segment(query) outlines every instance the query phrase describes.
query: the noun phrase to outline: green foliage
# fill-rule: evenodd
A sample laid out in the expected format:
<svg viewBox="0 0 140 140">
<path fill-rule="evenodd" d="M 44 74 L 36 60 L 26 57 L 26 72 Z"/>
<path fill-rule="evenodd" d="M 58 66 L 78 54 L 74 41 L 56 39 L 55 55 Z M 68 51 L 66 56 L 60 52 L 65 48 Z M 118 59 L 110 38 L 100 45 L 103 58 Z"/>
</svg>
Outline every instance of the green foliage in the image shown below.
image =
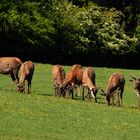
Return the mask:
<svg viewBox="0 0 140 140">
<path fill-rule="evenodd" d="M 70 50 L 74 52 L 76 51 L 77 52 L 81 50 L 86 54 L 86 52 L 91 53 L 96 52 L 97 47 L 99 48 L 100 52 L 105 52 L 106 50 L 110 50 L 115 54 L 122 54 L 126 53 L 135 52 L 135 47 L 137 43 L 137 38 L 135 37 L 129 37 L 125 32 L 120 24 L 121 21 L 123 17 L 123 14 L 115 9 L 114 8 L 110 9 L 96 6 L 98 5 L 93 4 L 85 8 L 79 8 L 66 1 L 64 2 L 53 1 L 51 4 L 52 7 L 51 12 L 52 20 L 54 20 L 55 25 L 55 29 L 58 31 L 56 36 L 58 37 L 58 41 L 60 42 L 56 43 L 65 46 L 65 50 Z M 102 46 L 97 45 L 102 43 Z"/>
<path fill-rule="evenodd" d="M 107 48 L 111 50 L 112 50 L 113 53 L 122 54 L 126 53 L 135 52 L 135 47 L 138 42 L 137 38 L 135 36 L 133 37 L 128 36 L 123 29 L 120 24 L 119 24 L 122 19 L 122 15 L 123 16 L 121 12 L 114 9 L 105 9 L 100 13 L 102 16 L 102 18 L 100 23 L 100 27 L 98 31 L 98 33 L 100 41 L 102 41 L 105 47 L 105 49 Z"/>
<path fill-rule="evenodd" d="M 30 46 L 30 50 L 43 53 L 48 52 L 49 53 L 48 58 L 51 54 L 57 57 L 61 55 L 68 56 L 69 54 L 73 56 L 79 56 L 83 55 L 85 57 L 103 56 L 105 54 L 119 55 L 124 54 L 135 54 L 137 51 L 139 36 L 139 14 L 135 14 L 138 9 L 138 6 L 135 6 L 135 2 L 128 1 L 128 4 L 125 0 L 121 2 L 115 1 L 106 2 L 111 4 L 107 7 L 105 2 L 102 6 L 96 4 L 100 4 L 100 0 L 95 1 L 89 0 L 79 0 L 75 1 L 67 0 L 50 0 L 46 1 L 42 0 L 41 1 L 35 0 L 36 1 L 30 0 L 19 1 L 9 0 L 3 0 L 0 4 L 0 34 L 1 38 L 7 39 L 14 43 L 15 46 L 20 46 L 24 50 L 26 46 Z M 132 28 L 128 28 L 132 26 L 133 24 Z M 114 5 L 120 3 L 118 5 Z M 115 8 L 111 7 L 114 6 Z"/>
<path fill-rule="evenodd" d="M 6 12 L 2 12 L 0 16 L 0 21 L 3 26 L 1 27 L 0 31 L 7 32 L 7 35 L 11 37 L 12 37 L 13 40 L 17 38 L 22 42 L 34 46 L 40 46 L 48 44 L 53 44 L 53 40 L 51 39 L 49 35 L 54 33 L 55 31 L 55 30 L 52 26 L 52 22 L 48 19 L 42 16 L 40 12 L 39 11 L 39 7 L 40 3 L 38 2 L 34 2 L 22 1 L 24 2 L 19 2 L 19 4 L 17 5 L 15 4 L 12 8 L 10 4 L 8 8 L 7 6 L 7 10 Z M 46 44 L 43 44 L 44 43 Z"/>
</svg>

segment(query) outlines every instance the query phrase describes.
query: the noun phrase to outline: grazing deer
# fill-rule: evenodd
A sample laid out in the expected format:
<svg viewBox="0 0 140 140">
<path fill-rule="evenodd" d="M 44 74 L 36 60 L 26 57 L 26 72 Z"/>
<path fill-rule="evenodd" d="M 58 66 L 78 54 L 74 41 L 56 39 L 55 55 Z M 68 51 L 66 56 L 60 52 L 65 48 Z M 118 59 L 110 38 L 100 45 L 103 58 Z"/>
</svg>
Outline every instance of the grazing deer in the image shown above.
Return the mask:
<svg viewBox="0 0 140 140">
<path fill-rule="evenodd" d="M 22 63 L 20 59 L 16 57 L 1 57 L 0 60 L 0 73 L 3 74 L 10 74 L 12 81 L 12 85 L 11 83 L 10 90 L 11 88 L 12 87 L 14 83 L 18 83 L 19 81 L 18 72 L 20 67 Z"/>
<path fill-rule="evenodd" d="M 73 91 L 74 88 L 78 85 L 78 86 L 82 84 L 82 80 L 83 72 L 82 66 L 78 64 L 76 64 L 72 66 L 71 70 L 67 73 L 63 83 L 59 89 L 59 91 L 64 97 L 68 91 L 69 94 L 72 94 L 72 99 L 74 98 Z"/>
<path fill-rule="evenodd" d="M 109 105 L 110 105 L 110 98 L 112 98 L 112 105 L 114 105 L 114 95 L 117 95 L 118 97 L 118 104 L 119 106 L 123 104 L 122 97 L 124 89 L 125 82 L 125 78 L 124 78 L 123 74 L 119 73 L 113 73 L 110 77 L 108 81 L 108 84 L 105 92 L 103 90 L 101 91 L 105 93 L 103 94 L 101 94 L 106 96 L 106 104 Z M 121 102 L 120 100 L 121 98 Z"/>
<path fill-rule="evenodd" d="M 138 99 L 138 109 L 140 109 L 140 78 L 137 78 L 131 75 L 131 78 L 133 78 L 128 81 L 132 82 L 134 89 L 136 92 Z"/>
<path fill-rule="evenodd" d="M 20 68 L 20 77 L 18 87 L 18 91 L 20 92 L 24 92 L 25 94 L 25 80 L 29 81 L 28 82 L 28 93 L 31 93 L 31 83 L 34 72 L 35 67 L 32 61 L 27 61 L 23 63 Z"/>
<path fill-rule="evenodd" d="M 97 102 L 96 95 L 98 91 L 98 90 L 95 84 L 95 72 L 93 68 L 91 67 L 89 67 L 85 69 L 83 73 L 82 81 L 83 93 L 83 101 L 85 96 L 84 95 L 84 89 L 85 87 L 88 88 L 88 94 L 90 101 L 91 99 L 91 97 L 96 100 L 94 101 Z"/>
<path fill-rule="evenodd" d="M 53 83 L 55 90 L 55 96 L 59 95 L 58 92 L 59 87 L 61 86 L 64 80 L 65 76 L 65 72 L 62 66 L 57 64 L 58 65 L 54 65 L 52 69 L 52 71 Z"/>
</svg>

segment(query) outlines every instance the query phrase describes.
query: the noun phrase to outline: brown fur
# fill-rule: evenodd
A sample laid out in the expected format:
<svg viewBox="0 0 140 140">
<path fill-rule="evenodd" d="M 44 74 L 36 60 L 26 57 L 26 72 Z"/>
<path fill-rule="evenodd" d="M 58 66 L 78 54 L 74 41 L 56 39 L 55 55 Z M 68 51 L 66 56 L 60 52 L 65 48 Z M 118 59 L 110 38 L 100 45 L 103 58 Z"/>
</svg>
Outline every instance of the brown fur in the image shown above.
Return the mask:
<svg viewBox="0 0 140 140">
<path fill-rule="evenodd" d="M 58 95 L 58 89 L 62 84 L 65 77 L 65 72 L 62 66 L 57 64 L 58 65 L 54 65 L 52 69 L 53 85 L 54 83 L 55 89 L 55 95 Z"/>
<path fill-rule="evenodd" d="M 24 62 L 21 66 L 20 71 L 20 77 L 18 87 L 18 91 L 21 92 L 25 92 L 25 80 L 29 81 L 28 82 L 28 93 L 31 93 L 31 83 L 34 72 L 35 67 L 32 61 L 28 61 Z"/>
<path fill-rule="evenodd" d="M 106 96 L 106 102 L 108 106 L 110 103 L 110 99 L 112 96 L 112 103 L 114 106 L 114 95 L 117 95 L 118 97 L 118 102 L 119 106 L 121 104 L 122 106 L 122 96 L 124 89 L 125 82 L 125 78 L 124 78 L 123 74 L 119 73 L 113 73 L 110 77 L 108 81 L 108 83 L 105 94 Z M 121 98 L 121 102 L 120 104 L 120 100 Z"/>
<path fill-rule="evenodd" d="M 71 69 L 71 70 L 82 69 L 82 66 L 79 64 L 74 64 Z"/>
<path fill-rule="evenodd" d="M 0 73 L 3 74 L 10 74 L 12 80 L 12 84 L 11 87 L 15 82 L 18 83 L 19 81 L 18 72 L 20 67 L 22 63 L 20 59 L 16 57 L 1 57 L 0 60 Z"/>
<path fill-rule="evenodd" d="M 89 97 L 92 96 L 95 100 L 96 103 L 97 101 L 96 97 L 97 89 L 95 83 L 95 72 L 93 68 L 91 67 L 89 67 L 85 69 L 83 75 L 82 81 L 83 91 L 83 101 L 84 99 L 84 88 L 87 87 L 88 89 L 88 93 Z M 90 99 L 91 101 L 91 98 Z"/>
</svg>

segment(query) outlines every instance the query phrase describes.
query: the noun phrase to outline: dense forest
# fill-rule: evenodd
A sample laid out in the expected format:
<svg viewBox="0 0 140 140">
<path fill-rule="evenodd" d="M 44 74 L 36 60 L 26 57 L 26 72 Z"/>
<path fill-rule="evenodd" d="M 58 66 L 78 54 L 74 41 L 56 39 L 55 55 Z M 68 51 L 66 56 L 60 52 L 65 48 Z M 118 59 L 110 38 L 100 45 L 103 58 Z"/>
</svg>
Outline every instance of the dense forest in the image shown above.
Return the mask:
<svg viewBox="0 0 140 140">
<path fill-rule="evenodd" d="M 138 59 L 140 55 L 140 0 L 24 0 L 20 1 L 14 0 L 1 0 L 0 5 L 0 56 L 17 56 L 24 60 L 30 59 L 39 62 L 68 64 L 79 63 L 85 65 L 101 66 L 118 67 L 124 67 L 139 68 L 140 64 Z"/>
</svg>

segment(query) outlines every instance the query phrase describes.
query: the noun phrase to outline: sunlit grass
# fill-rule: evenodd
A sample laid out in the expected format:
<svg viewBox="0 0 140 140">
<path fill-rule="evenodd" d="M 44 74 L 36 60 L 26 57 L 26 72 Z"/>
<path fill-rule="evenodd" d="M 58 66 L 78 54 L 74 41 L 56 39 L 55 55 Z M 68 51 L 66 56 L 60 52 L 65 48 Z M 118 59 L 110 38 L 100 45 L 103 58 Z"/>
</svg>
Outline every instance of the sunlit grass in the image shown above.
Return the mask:
<svg viewBox="0 0 140 140">
<path fill-rule="evenodd" d="M 136 76 L 140 76 L 140 71 L 136 70 L 117 69 L 105 68 L 95 68 L 97 78 L 96 81 L 97 86 L 100 86 L 105 89 L 109 76 L 114 72 L 118 71 L 123 73 L 125 77 L 126 81 L 125 90 L 123 95 L 124 101 L 123 107 L 112 106 L 106 107 L 104 98 L 99 92 L 97 96 L 98 98 L 98 103 L 90 102 L 86 101 L 82 101 L 82 97 L 78 97 L 73 100 L 69 99 L 54 97 L 54 90 L 52 85 L 52 81 L 51 72 L 52 65 L 46 64 L 36 64 L 34 77 L 32 83 L 32 95 L 25 94 L 21 94 L 16 91 L 16 87 L 13 87 L 12 91 L 7 91 L 11 81 L 10 76 L 1 75 L 0 84 L 0 139 L 3 140 L 39 140 L 54 139 L 59 140 L 74 139 L 72 140 L 82 139 L 86 140 L 101 139 L 107 140 L 122 139 L 138 139 L 140 136 L 140 128 L 139 124 L 140 120 L 140 111 L 136 108 L 137 104 L 137 98 L 132 86 L 130 82 L 129 83 L 130 73 Z M 70 66 L 64 66 L 64 68 L 67 72 L 70 68 Z"/>
</svg>

